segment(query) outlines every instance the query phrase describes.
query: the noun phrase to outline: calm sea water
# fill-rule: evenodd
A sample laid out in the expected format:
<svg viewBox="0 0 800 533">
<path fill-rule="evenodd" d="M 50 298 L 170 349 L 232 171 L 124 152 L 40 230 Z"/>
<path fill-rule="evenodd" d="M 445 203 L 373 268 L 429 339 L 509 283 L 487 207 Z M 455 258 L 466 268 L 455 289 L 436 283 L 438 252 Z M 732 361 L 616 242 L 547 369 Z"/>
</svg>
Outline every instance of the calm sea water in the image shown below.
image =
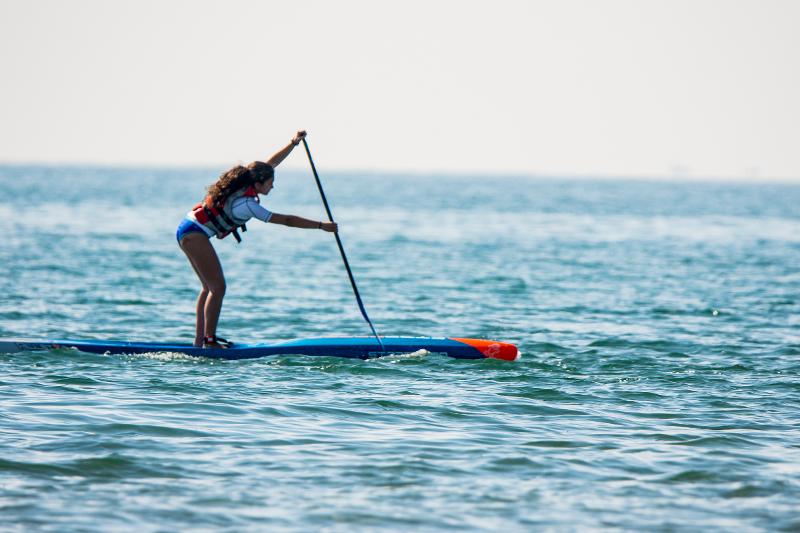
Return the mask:
<svg viewBox="0 0 800 533">
<path fill-rule="evenodd" d="M 520 362 L 464 361 L 422 354 L 364 361 L 329 358 L 278 357 L 227 363 L 173 355 L 103 356 L 60 351 L 0 355 L 0 529 L 14 531 L 211 530 L 215 531 L 678 530 L 799 530 L 800 516 L 800 186 L 561 180 L 514 178 L 327 174 L 319 160 L 326 191 L 370 316 L 382 334 L 485 337 L 516 342 L 525 356 Z M 197 281 L 174 239 L 175 226 L 221 169 L 135 169 L 0 167 L 0 266 L 0 337 L 163 340 L 191 341 Z M 217 242 L 229 285 L 219 333 L 242 343 L 327 335 L 367 335 L 331 234 L 252 223 L 243 243 Z M 265 205 L 277 212 L 322 218 L 323 211 L 310 173 L 281 173 Z"/>
</svg>

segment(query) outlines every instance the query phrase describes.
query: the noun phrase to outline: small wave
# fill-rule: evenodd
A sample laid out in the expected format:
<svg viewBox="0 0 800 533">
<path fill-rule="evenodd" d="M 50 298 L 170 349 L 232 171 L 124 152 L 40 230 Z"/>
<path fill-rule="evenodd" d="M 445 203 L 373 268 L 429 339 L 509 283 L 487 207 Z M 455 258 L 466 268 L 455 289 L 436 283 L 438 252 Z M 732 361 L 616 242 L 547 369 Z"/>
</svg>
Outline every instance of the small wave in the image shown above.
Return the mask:
<svg viewBox="0 0 800 533">
<path fill-rule="evenodd" d="M 201 356 L 195 356 L 177 352 L 146 352 L 148 353 L 134 354 L 126 354 L 125 357 L 134 360 L 141 359 L 168 362 L 191 362 L 212 363 L 210 364 L 218 363 L 223 360 Z"/>
<path fill-rule="evenodd" d="M 538 447 L 545 448 L 576 448 L 592 446 L 591 444 L 584 442 L 561 440 L 537 440 L 535 441 L 530 441 L 523 444 L 526 446 Z"/>
<path fill-rule="evenodd" d="M 92 457 L 54 463 L 43 463 L 19 461 L 13 461 L 0 459 L 0 470 L 7 472 L 15 472 L 21 474 L 46 477 L 59 476 L 102 478 L 109 479 L 120 479 L 152 477 L 170 477 L 157 469 L 145 467 L 136 459 L 114 453 L 104 457 Z"/>
<path fill-rule="evenodd" d="M 406 353 L 391 353 L 387 355 L 382 355 L 379 357 L 373 358 L 368 360 L 368 362 L 380 361 L 387 362 L 412 359 L 421 359 L 426 357 L 432 353 L 425 349 L 421 349 L 414 352 Z"/>
<path fill-rule="evenodd" d="M 541 467 L 542 465 L 533 458 L 526 456 L 513 456 L 511 457 L 507 457 L 495 459 L 491 462 L 490 468 L 493 470 L 503 470 L 524 468 L 528 469 Z"/>
<path fill-rule="evenodd" d="M 554 407 L 540 403 L 536 403 L 520 401 L 514 404 L 502 404 L 488 403 L 483 406 L 489 411 L 502 412 L 506 414 L 523 415 L 552 416 L 562 416 L 566 417 L 573 416 L 589 416 L 590 412 L 580 410 Z"/>
<path fill-rule="evenodd" d="M 795 356 L 800 355 L 800 344 L 798 344 L 793 346 L 791 345 L 783 347 L 773 352 L 778 355 L 786 355 Z"/>
<path fill-rule="evenodd" d="M 53 378 L 52 382 L 56 384 L 63 385 L 69 385 L 88 386 L 99 385 L 103 383 L 99 381 L 87 376 L 59 376 Z"/>
<path fill-rule="evenodd" d="M 523 390 L 501 393 L 501 396 L 516 398 L 521 398 L 544 401 L 573 401 L 580 396 L 556 389 L 532 387 L 528 387 Z M 516 380 L 519 379 L 515 376 L 510 379 Z M 502 379 L 498 379 L 498 381 L 503 381 Z"/>
<path fill-rule="evenodd" d="M 673 443 L 676 445 L 685 446 L 691 446 L 717 448 L 725 448 L 729 447 L 738 449 L 744 447 L 755 447 L 760 446 L 755 442 L 739 436 L 731 435 L 722 435 L 718 436 L 704 437 Z"/>
<path fill-rule="evenodd" d="M 767 497 L 782 493 L 787 490 L 787 486 L 783 483 L 774 483 L 772 487 L 768 487 L 749 484 L 744 484 L 735 489 L 729 491 L 723 494 L 723 497 L 728 498 L 744 498 Z"/>
<path fill-rule="evenodd" d="M 715 308 L 677 308 L 662 306 L 659 306 L 652 308 L 651 312 L 656 315 L 679 316 L 697 316 L 701 317 L 708 316 L 719 316 L 726 313 L 719 309 Z"/>
<path fill-rule="evenodd" d="M 569 352 L 569 349 L 557 344 L 549 342 L 534 342 L 536 343 L 526 344 L 525 347 L 529 351 L 552 353 L 565 353 Z M 520 357 L 522 355 L 520 352 Z"/>
<path fill-rule="evenodd" d="M 646 350 L 661 352 L 683 354 L 686 347 L 672 341 L 664 340 L 634 340 L 618 337 L 609 337 L 592 341 L 587 346 L 592 347 L 619 348 L 623 349 Z"/>
<path fill-rule="evenodd" d="M 663 420 L 667 420 L 680 419 L 685 417 L 685 414 L 681 413 L 667 412 L 653 411 L 655 412 L 633 412 L 627 415 L 636 418 L 644 419 Z"/>
<path fill-rule="evenodd" d="M 405 353 L 394 353 L 380 357 L 385 361 L 393 361 L 399 359 L 420 359 L 428 356 L 432 352 L 422 349 L 415 352 Z"/>
<path fill-rule="evenodd" d="M 163 437 L 206 437 L 212 435 L 206 432 L 192 429 L 164 425 L 121 423 L 117 422 L 115 423 L 86 425 L 82 429 L 86 430 L 98 435 L 129 435 Z"/>
<path fill-rule="evenodd" d="M 668 483 L 685 483 L 708 482 L 718 481 L 720 477 L 718 473 L 701 470 L 692 469 L 690 470 L 686 470 L 677 474 L 670 475 L 662 480 Z"/>
</svg>

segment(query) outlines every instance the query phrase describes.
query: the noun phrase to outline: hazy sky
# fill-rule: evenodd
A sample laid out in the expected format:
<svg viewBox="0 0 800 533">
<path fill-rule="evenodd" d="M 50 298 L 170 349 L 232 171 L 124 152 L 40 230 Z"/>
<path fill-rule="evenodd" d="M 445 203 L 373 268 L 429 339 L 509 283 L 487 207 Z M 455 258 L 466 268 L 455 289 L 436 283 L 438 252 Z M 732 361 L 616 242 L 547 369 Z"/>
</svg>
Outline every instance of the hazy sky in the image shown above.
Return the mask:
<svg viewBox="0 0 800 533">
<path fill-rule="evenodd" d="M 68 1 L 0 0 L 0 161 L 218 165 L 267 157 L 298 128 L 305 128 L 318 166 L 325 169 L 546 174 L 742 177 L 800 179 L 800 0 L 747 0 L 357 1 L 72 0 Z M 297 152 L 285 165 L 304 168 L 303 155 Z"/>
</svg>

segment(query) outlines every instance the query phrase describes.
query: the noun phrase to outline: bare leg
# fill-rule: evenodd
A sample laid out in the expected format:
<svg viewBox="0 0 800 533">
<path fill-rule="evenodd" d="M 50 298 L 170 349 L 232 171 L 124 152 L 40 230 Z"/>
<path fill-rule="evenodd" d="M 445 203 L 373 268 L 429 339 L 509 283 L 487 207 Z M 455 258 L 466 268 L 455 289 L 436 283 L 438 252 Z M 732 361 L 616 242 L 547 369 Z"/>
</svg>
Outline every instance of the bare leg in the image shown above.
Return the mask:
<svg viewBox="0 0 800 533">
<path fill-rule="evenodd" d="M 204 335 L 205 335 L 205 304 L 210 290 L 202 280 L 202 277 L 192 257 L 187 252 L 187 256 L 196 274 L 201 281 L 202 286 L 196 302 L 196 334 L 194 344 L 197 347 L 202 347 Z"/>
<path fill-rule="evenodd" d="M 203 283 L 196 302 L 196 333 L 194 345 L 198 347 L 202 347 L 205 331 L 205 306 L 209 291 L 208 287 Z M 191 258 L 189 258 L 193 268 L 198 276 L 201 280 L 200 275 Z"/>
<path fill-rule="evenodd" d="M 202 337 L 215 335 L 226 287 L 223 273 L 219 259 L 207 236 L 196 233 L 189 233 L 183 237 L 180 244 L 181 248 L 187 256 L 202 284 L 202 288 L 198 296 L 196 307 L 196 335 L 195 344 L 202 344 Z"/>
<path fill-rule="evenodd" d="M 207 297 L 209 293 L 207 288 L 203 286 L 198 296 L 196 304 L 196 333 L 194 345 L 200 347 L 202 346 L 205 333 L 205 306 Z"/>
</svg>

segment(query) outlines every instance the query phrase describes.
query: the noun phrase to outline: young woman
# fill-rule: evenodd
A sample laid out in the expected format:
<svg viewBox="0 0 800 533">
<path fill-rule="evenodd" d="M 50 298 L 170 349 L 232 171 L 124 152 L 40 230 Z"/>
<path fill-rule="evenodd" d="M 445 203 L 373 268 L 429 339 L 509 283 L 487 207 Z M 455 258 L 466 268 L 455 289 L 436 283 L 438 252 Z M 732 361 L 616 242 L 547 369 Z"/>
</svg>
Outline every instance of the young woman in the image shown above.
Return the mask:
<svg viewBox="0 0 800 533">
<path fill-rule="evenodd" d="M 319 229 L 330 232 L 336 232 L 338 228 L 336 223 L 316 221 L 297 216 L 272 213 L 259 204 L 258 194 L 267 195 L 274 185 L 274 168 L 280 164 L 306 135 L 306 131 L 298 131 L 289 144 L 277 152 L 266 162 L 255 161 L 246 166 L 236 166 L 227 171 L 209 188 L 207 197 L 188 213 L 179 226 L 176 235 L 179 245 L 188 258 L 202 285 L 196 304 L 196 333 L 194 345 L 209 348 L 228 348 L 230 343 L 215 335 L 226 287 L 224 276 L 219 259 L 210 241 L 211 237 L 223 238 L 232 233 L 237 240 L 241 240 L 238 231 L 252 217 L 262 221 L 300 228 Z"/>
</svg>

